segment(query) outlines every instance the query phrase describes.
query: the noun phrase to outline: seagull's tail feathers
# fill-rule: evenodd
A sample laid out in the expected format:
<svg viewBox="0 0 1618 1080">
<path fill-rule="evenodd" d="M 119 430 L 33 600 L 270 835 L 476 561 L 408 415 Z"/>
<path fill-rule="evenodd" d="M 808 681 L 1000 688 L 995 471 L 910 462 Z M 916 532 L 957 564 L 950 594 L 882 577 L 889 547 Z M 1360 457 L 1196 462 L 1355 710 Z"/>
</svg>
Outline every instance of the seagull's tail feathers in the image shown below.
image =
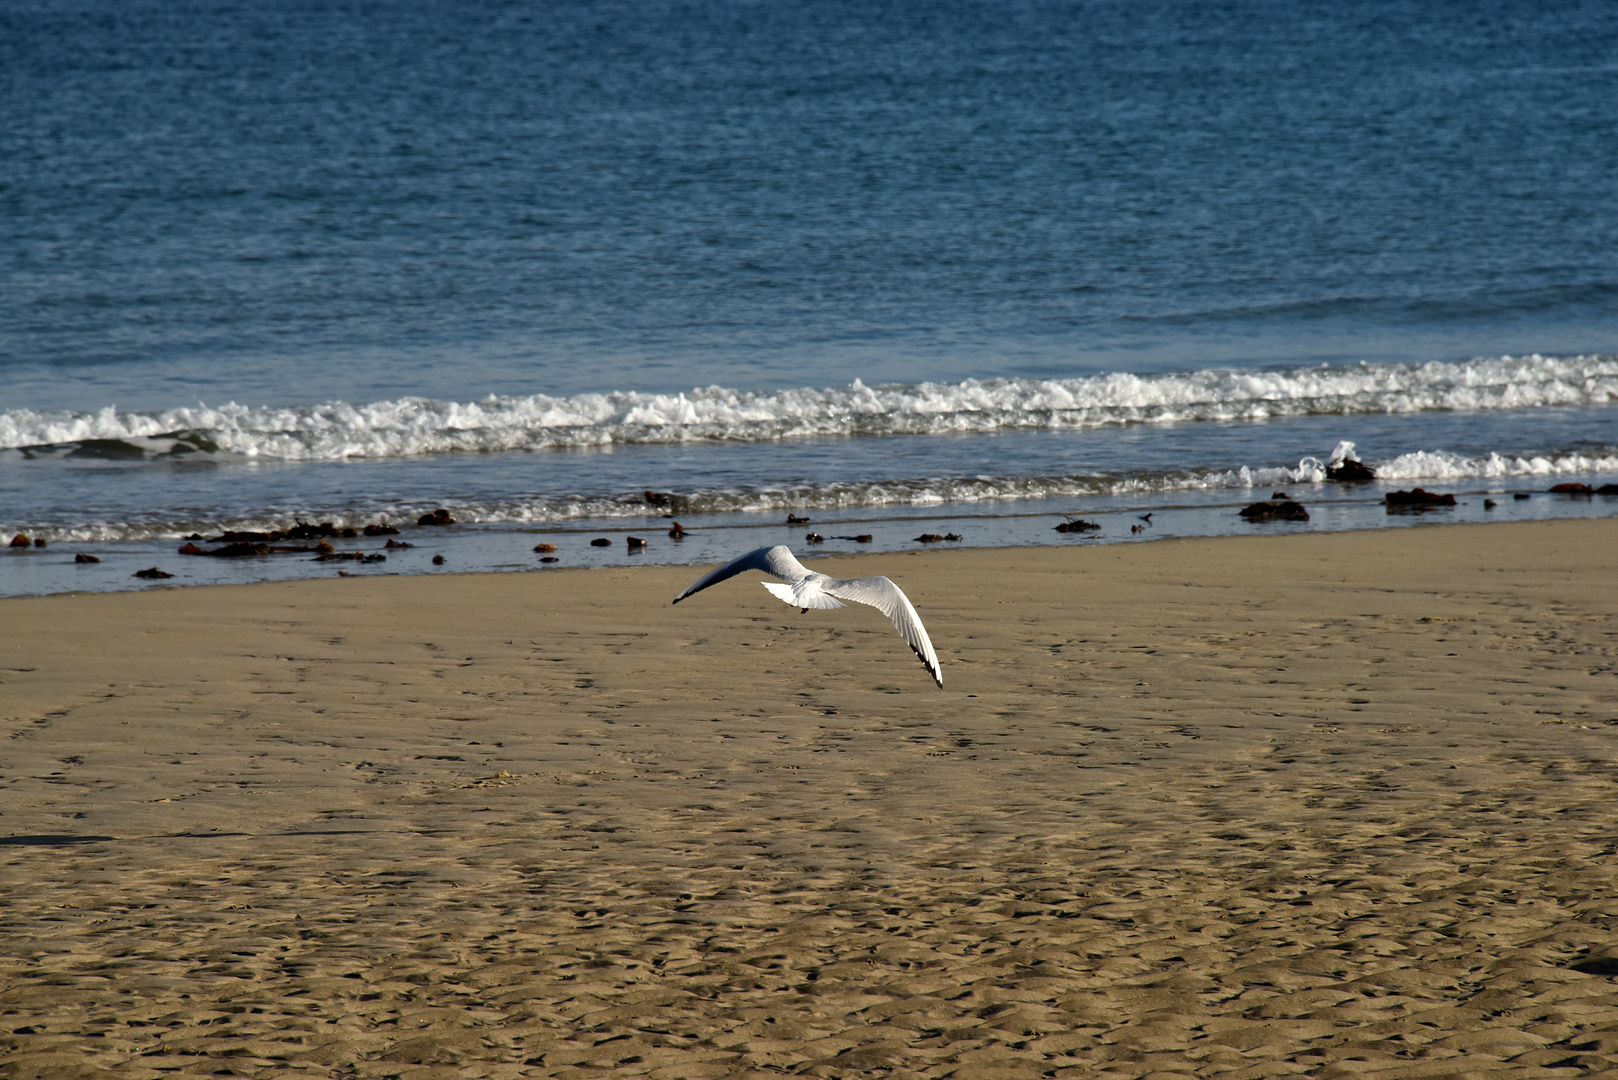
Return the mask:
<svg viewBox="0 0 1618 1080">
<path fill-rule="evenodd" d="M 840 608 L 845 606 L 842 602 L 818 589 L 770 582 L 760 582 L 763 586 L 779 599 L 788 604 L 801 609 L 827 609 Z"/>
</svg>

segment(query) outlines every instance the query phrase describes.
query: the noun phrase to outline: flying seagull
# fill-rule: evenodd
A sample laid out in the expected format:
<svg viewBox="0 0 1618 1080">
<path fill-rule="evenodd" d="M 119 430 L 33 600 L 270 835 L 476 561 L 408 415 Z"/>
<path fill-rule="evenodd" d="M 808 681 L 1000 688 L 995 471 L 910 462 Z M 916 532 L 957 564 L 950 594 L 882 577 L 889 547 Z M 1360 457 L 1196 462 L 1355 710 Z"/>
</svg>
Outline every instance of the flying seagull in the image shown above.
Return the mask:
<svg viewBox="0 0 1618 1080">
<path fill-rule="evenodd" d="M 838 579 L 809 570 L 799 562 L 784 544 L 753 550 L 703 576 L 674 599 L 674 604 L 704 589 L 750 570 L 760 570 L 788 583 L 762 582 L 763 586 L 784 602 L 800 608 L 805 614 L 810 608 L 827 609 L 844 607 L 843 600 L 874 606 L 891 620 L 941 688 L 943 684 L 936 653 L 915 608 L 900 588 L 887 577 L 877 576 L 848 580 Z"/>
</svg>

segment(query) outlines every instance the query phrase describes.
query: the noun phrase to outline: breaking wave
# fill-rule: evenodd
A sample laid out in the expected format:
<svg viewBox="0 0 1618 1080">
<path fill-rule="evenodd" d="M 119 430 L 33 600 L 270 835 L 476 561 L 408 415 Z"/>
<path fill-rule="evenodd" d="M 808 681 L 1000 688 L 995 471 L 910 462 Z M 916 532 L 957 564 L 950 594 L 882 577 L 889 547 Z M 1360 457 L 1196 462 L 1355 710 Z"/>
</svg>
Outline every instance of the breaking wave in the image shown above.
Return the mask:
<svg viewBox="0 0 1618 1080">
<path fill-rule="evenodd" d="M 508 396 L 463 403 L 410 398 L 359 405 L 337 402 L 306 406 L 201 405 L 153 411 L 38 412 L 21 408 L 0 413 L 0 446 L 29 457 L 54 455 L 122 462 L 216 454 L 293 461 L 381 458 L 453 452 L 537 451 L 625 444 L 670 444 L 723 441 L 760 442 L 806 437 L 965 433 L 1020 429 L 1079 429 L 1113 425 L 1266 419 L 1310 415 L 1356 415 L 1596 405 L 1618 402 L 1618 356 L 1549 357 L 1533 355 L 1417 365 L 1389 364 L 1284 369 L 1212 369 L 1190 373 L 1147 375 L 1120 373 L 1061 380 L 1012 379 L 897 385 L 746 391 L 711 386 L 677 394 L 602 392 L 566 397 Z"/>
</svg>

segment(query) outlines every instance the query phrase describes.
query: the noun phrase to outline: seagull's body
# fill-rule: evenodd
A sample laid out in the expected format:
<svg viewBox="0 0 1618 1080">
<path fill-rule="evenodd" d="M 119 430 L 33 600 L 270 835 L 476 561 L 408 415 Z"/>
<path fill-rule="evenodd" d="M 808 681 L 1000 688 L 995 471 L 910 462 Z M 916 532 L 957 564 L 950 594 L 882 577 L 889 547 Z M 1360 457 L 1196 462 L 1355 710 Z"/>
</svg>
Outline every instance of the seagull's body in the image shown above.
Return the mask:
<svg viewBox="0 0 1618 1080">
<path fill-rule="evenodd" d="M 673 602 L 677 603 L 697 592 L 749 570 L 759 570 L 781 579 L 787 583 L 762 582 L 765 588 L 783 601 L 802 610 L 841 608 L 846 600 L 874 606 L 891 620 L 941 688 L 942 681 L 938 659 L 925 629 L 914 607 L 900 588 L 887 577 L 877 576 L 847 580 L 833 578 L 810 570 L 799 562 L 784 544 L 753 550 L 710 572 L 683 591 Z"/>
</svg>

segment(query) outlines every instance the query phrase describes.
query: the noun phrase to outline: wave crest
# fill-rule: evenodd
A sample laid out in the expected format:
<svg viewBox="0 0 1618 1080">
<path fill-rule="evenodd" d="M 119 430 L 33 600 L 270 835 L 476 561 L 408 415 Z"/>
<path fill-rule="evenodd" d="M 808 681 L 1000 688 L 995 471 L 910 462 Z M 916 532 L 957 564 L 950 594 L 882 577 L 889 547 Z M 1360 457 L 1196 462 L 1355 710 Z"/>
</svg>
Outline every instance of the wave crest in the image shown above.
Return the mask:
<svg viewBox="0 0 1618 1080">
<path fill-rule="evenodd" d="M 1061 380 L 1011 379 L 899 385 L 747 391 L 712 386 L 677 394 L 602 391 L 563 398 L 541 395 L 492 397 L 473 403 L 407 398 L 358 406 L 339 401 L 309 406 L 202 405 L 153 411 L 37 412 L 25 409 L 0 412 L 0 446 L 35 454 L 75 453 L 119 459 L 209 452 L 291 461 L 394 457 L 434 453 L 564 449 L 618 444 L 720 441 L 760 442 L 804 437 L 968 433 L 1015 429 L 1078 429 L 1110 425 L 1458 410 L 1499 410 L 1618 402 L 1618 356 L 1548 357 L 1536 355 L 1417 365 L 1389 364 L 1268 370 L 1219 369 L 1158 375 L 1120 373 Z"/>
</svg>

